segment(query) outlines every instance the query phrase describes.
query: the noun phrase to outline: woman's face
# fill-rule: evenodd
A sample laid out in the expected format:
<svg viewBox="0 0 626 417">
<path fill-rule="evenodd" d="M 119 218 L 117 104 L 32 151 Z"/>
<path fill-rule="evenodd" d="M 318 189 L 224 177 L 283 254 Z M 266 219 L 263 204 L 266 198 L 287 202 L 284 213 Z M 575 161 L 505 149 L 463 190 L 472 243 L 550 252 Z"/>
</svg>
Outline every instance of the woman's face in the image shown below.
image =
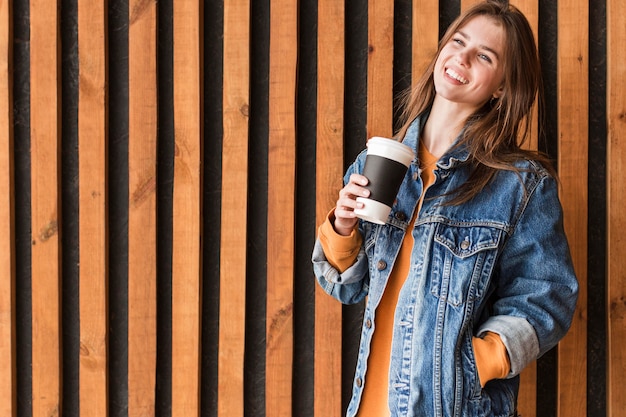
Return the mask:
<svg viewBox="0 0 626 417">
<path fill-rule="evenodd" d="M 485 16 L 476 16 L 460 28 L 443 47 L 436 61 L 434 72 L 434 84 L 437 95 L 441 98 L 476 110 L 493 97 L 501 96 L 504 77 L 505 32 L 502 27 L 496 24 L 494 20 Z"/>
</svg>

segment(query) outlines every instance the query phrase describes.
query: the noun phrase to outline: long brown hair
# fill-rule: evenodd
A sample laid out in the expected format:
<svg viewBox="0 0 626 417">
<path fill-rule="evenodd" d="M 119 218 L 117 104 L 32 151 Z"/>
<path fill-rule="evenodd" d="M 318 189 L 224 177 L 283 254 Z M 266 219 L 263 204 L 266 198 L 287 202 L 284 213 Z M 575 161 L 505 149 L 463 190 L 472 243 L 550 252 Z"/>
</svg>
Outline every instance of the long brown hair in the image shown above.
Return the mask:
<svg viewBox="0 0 626 417">
<path fill-rule="evenodd" d="M 499 99 L 489 101 L 467 119 L 462 136 L 455 146 L 468 148 L 470 156 L 467 163 L 471 164 L 471 174 L 467 182 L 459 189 L 454 191 L 454 197 L 448 204 L 460 204 L 471 199 L 486 186 L 499 169 L 520 172 L 513 164 L 520 159 L 534 159 L 540 162 L 556 177 L 556 173 L 552 167 L 547 156 L 539 152 L 523 149 L 522 145 L 529 139 L 532 123 L 532 107 L 536 98 L 539 104 L 543 106 L 543 88 L 539 58 L 533 32 L 525 16 L 515 7 L 503 1 L 488 0 L 470 8 L 452 23 L 440 41 L 438 49 L 426 70 L 416 84 L 404 97 L 404 110 L 401 117 L 403 123 L 396 137 L 403 137 L 412 121 L 432 106 L 435 95 L 435 90 L 433 74 L 436 61 L 442 49 L 460 28 L 476 16 L 486 16 L 502 27 L 505 34 L 504 71 L 503 94 Z M 539 121 L 540 135 L 544 124 Z"/>
</svg>

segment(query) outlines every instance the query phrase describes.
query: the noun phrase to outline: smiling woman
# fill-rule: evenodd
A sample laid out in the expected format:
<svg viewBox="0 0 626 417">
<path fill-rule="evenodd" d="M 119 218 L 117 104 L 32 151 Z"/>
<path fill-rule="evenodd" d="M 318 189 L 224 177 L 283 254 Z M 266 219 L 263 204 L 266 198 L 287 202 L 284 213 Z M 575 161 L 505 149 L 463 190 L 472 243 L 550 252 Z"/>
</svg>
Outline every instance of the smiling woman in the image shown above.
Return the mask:
<svg viewBox="0 0 626 417">
<path fill-rule="evenodd" d="M 366 301 L 351 402 L 346 413 L 350 417 L 417 415 L 448 416 L 516 415 L 520 371 L 555 345 L 568 331 L 576 306 L 578 286 L 565 234 L 555 172 L 543 155 L 520 147 L 526 137 L 533 103 L 528 97 L 541 96 L 539 60 L 530 24 L 517 8 L 488 0 L 469 9 L 450 26 L 430 64 L 405 104 L 404 123 L 397 138 L 417 153 L 403 181 L 386 223 L 378 224 L 356 217 L 363 204 L 358 197 L 369 197 L 369 180 L 364 174 L 365 150 L 347 170 L 336 204 L 320 227 L 312 259 L 318 282 L 323 290 L 344 304 Z M 531 75 L 520 82 L 516 67 L 525 58 Z M 387 385 L 377 382 L 388 377 Z"/>
</svg>

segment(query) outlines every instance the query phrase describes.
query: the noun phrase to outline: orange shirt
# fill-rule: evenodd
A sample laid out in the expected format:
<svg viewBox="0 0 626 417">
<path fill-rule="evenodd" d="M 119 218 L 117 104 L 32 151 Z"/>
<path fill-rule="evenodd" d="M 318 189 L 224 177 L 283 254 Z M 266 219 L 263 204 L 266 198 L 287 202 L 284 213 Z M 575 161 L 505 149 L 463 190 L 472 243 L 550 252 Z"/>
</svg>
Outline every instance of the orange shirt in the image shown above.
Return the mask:
<svg viewBox="0 0 626 417">
<path fill-rule="evenodd" d="M 408 227 L 398 256 L 395 262 L 379 305 L 376 310 L 375 329 L 372 338 L 364 388 L 358 413 L 358 417 L 384 417 L 390 415 L 388 404 L 388 387 L 391 346 L 395 311 L 400 290 L 405 281 L 410 269 L 412 248 L 415 243 L 411 232 L 422 204 L 424 194 L 426 190 L 435 180 L 434 171 L 436 167 L 437 158 L 430 154 L 420 140 L 418 153 L 422 171 L 421 175 L 424 186 L 424 190 Z"/>
</svg>

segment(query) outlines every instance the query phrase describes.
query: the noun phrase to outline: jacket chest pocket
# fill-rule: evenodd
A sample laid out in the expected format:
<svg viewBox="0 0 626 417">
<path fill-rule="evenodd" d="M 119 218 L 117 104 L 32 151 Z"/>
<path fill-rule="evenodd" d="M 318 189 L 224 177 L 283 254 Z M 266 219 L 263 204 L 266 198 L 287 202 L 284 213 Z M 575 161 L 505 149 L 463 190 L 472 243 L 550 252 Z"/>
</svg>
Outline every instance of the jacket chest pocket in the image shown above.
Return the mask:
<svg viewBox="0 0 626 417">
<path fill-rule="evenodd" d="M 439 224 L 435 231 L 433 250 L 431 284 L 431 293 L 453 306 L 459 306 L 468 301 L 472 301 L 481 298 L 488 284 L 497 253 L 497 249 L 503 232 L 497 228 L 485 226 L 472 226 L 464 227 Z"/>
</svg>

